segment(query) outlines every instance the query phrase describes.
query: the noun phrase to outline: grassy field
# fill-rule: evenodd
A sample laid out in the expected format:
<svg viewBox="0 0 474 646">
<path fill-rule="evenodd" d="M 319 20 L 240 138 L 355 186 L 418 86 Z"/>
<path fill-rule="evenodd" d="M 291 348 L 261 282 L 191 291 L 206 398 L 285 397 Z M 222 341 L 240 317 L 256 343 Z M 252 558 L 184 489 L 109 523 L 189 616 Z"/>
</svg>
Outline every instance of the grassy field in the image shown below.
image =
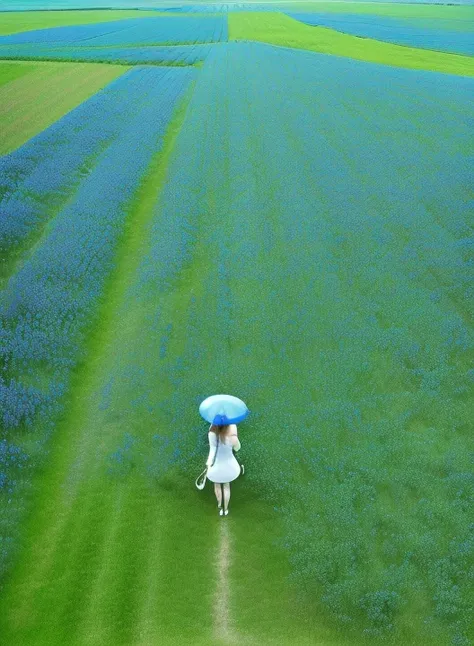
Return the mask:
<svg viewBox="0 0 474 646">
<path fill-rule="evenodd" d="M 2 136 L 0 142 L 0 154 L 9 153 L 49 126 L 127 70 L 126 66 L 74 63 L 0 61 L 0 117 L 2 124 Z"/>
<path fill-rule="evenodd" d="M 340 56 L 387 65 L 412 69 L 428 70 L 466 76 L 474 76 L 474 61 L 472 57 L 418 49 L 340 33 L 332 29 L 306 25 L 287 16 L 268 12 L 243 12 L 229 15 L 229 36 L 231 40 L 268 42 L 275 45 L 301 49 Z"/>
<path fill-rule="evenodd" d="M 406 59 L 394 66 L 369 39 L 339 40 L 335 32 L 315 43 L 286 16 L 258 13 L 229 15 L 231 42 L 212 45 L 200 69 L 25 62 L 1 64 L 0 99 L 9 96 L 5 119 L 13 148 L 46 127 L 21 148 L 1 158 L 2 254 L 13 254 L 0 275 L 0 539 L 0 641 L 3 646 L 369 646 L 470 645 L 471 635 L 472 486 L 473 355 L 470 178 L 473 79 L 459 68 L 459 57 L 423 58 L 428 53 L 405 49 Z M 244 398 L 252 413 L 239 429 L 246 474 L 233 483 L 229 517 L 219 518 L 211 485 L 200 492 L 193 486 L 207 456 L 207 425 L 198 415 L 199 402 L 218 391 Z M 74 110 L 60 105 L 70 86 L 97 82 L 96 93 Z M 25 137 L 23 121 L 41 116 L 46 120 Z M 454 59 L 452 74 L 432 71 Z M 422 59 L 429 68 L 403 69 Z"/>
</svg>

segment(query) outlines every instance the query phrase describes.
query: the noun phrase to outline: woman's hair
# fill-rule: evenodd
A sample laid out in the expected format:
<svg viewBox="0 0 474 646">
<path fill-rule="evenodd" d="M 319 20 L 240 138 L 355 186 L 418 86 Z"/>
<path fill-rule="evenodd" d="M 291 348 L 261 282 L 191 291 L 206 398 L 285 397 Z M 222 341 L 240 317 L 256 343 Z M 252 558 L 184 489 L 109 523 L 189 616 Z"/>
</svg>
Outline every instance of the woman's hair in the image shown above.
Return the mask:
<svg viewBox="0 0 474 646">
<path fill-rule="evenodd" d="M 212 424 L 209 430 L 213 432 L 217 435 L 221 435 L 225 433 L 229 426 L 229 424 L 224 425 L 220 425 Z"/>
</svg>

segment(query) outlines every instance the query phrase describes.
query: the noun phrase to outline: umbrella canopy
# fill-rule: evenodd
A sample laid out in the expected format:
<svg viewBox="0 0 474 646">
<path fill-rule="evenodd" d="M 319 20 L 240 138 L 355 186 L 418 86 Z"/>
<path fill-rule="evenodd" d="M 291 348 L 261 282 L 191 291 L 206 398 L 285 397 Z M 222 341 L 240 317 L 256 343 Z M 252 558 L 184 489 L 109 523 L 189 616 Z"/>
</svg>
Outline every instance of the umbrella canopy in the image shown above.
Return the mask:
<svg viewBox="0 0 474 646">
<path fill-rule="evenodd" d="M 199 412 L 204 419 L 209 422 L 218 425 L 223 425 L 240 422 L 247 417 L 249 411 L 245 403 L 238 398 L 230 395 L 222 394 L 207 397 L 199 406 Z"/>
</svg>

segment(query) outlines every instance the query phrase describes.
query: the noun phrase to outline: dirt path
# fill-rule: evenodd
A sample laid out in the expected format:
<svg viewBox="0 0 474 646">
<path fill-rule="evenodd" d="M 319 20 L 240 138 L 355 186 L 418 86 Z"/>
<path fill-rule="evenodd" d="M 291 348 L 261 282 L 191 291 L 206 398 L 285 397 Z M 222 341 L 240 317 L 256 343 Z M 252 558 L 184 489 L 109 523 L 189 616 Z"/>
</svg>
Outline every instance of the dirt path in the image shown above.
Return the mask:
<svg viewBox="0 0 474 646">
<path fill-rule="evenodd" d="M 223 518 L 218 528 L 219 540 L 218 551 L 216 560 L 217 578 L 217 582 L 215 595 L 214 616 L 214 626 L 216 639 L 226 644 L 238 644 L 239 642 L 233 625 L 231 607 L 231 586 L 229 578 L 229 574 L 232 556 L 232 551 L 231 530 L 226 518 Z"/>
</svg>

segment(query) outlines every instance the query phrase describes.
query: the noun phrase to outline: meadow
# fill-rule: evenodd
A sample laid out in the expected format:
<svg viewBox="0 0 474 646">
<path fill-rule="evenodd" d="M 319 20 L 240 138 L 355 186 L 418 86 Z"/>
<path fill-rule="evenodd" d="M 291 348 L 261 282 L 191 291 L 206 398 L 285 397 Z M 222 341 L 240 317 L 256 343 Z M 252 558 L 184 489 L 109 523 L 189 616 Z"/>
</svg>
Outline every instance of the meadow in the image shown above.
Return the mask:
<svg viewBox="0 0 474 646">
<path fill-rule="evenodd" d="M 360 3 L 304 3 L 168 6 L 144 10 L 9 12 L 0 37 L 0 426 L 0 643 L 4 646 L 201 646 L 256 646 L 469 645 L 474 643 L 472 578 L 474 477 L 472 468 L 473 370 L 472 176 L 473 58 L 463 45 L 472 27 L 470 7 Z M 207 425 L 198 415 L 199 402 L 218 391 L 242 397 L 252 413 L 239 427 L 246 473 L 233 484 L 229 517 L 219 518 L 210 484 L 200 493 L 193 485 L 207 457 Z"/>
</svg>

